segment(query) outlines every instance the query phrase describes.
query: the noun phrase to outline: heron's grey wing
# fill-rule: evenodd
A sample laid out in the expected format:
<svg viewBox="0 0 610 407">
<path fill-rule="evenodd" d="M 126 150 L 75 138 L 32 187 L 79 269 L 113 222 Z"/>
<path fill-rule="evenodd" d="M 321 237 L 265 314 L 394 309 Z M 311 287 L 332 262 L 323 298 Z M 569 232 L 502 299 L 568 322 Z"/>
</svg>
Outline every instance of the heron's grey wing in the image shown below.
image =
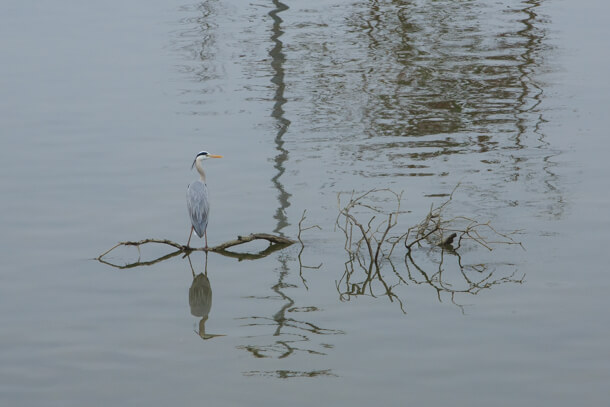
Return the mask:
<svg viewBox="0 0 610 407">
<path fill-rule="evenodd" d="M 198 236 L 202 237 L 207 227 L 209 210 L 208 193 L 207 186 L 202 182 L 198 180 L 190 184 L 187 189 L 187 205 L 192 224 Z"/>
</svg>

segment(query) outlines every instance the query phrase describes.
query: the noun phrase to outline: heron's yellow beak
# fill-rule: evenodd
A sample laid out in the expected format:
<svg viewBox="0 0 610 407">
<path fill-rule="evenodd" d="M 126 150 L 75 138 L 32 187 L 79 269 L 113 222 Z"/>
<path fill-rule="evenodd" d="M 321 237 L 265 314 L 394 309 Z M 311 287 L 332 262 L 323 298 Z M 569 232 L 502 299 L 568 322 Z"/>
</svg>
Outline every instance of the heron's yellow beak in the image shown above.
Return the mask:
<svg viewBox="0 0 610 407">
<path fill-rule="evenodd" d="M 209 154 L 208 157 L 213 158 L 223 158 L 223 156 L 221 155 L 213 155 Z"/>
</svg>

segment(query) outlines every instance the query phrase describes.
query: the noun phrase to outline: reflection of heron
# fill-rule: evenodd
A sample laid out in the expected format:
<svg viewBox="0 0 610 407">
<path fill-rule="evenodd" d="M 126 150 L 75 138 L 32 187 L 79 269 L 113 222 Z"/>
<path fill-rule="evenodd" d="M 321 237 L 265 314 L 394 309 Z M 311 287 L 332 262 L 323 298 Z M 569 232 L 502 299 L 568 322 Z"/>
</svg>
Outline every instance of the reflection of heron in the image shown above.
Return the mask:
<svg viewBox="0 0 610 407">
<path fill-rule="evenodd" d="M 205 333 L 205 323 L 208 318 L 212 303 L 212 289 L 207 274 L 207 254 L 206 252 L 205 272 L 197 275 L 195 274 L 189 255 L 188 258 L 192 273 L 193 281 L 189 290 L 189 301 L 190 311 L 193 316 L 201 318 L 199 325 L 199 330 L 198 335 L 204 340 L 223 335 Z"/>
<path fill-rule="evenodd" d="M 202 273 L 194 276 L 193 281 L 189 290 L 189 301 L 190 311 L 193 316 L 200 318 L 199 327 L 200 335 L 204 335 L 205 331 L 205 323 L 208 318 L 212 303 L 212 292 L 210 283 L 208 277 Z"/>
<path fill-rule="evenodd" d="M 205 248 L 208 248 L 207 239 L 207 227 L 209 210 L 208 193 L 205 173 L 202 166 L 202 161 L 209 158 L 222 158 L 222 156 L 209 154 L 207 151 L 200 151 L 194 160 L 191 168 L 195 167 L 200 175 L 200 180 L 195 181 L 188 186 L 187 191 L 187 205 L 192 225 L 187 244 L 188 248 L 194 230 L 200 238 L 205 235 Z"/>
</svg>

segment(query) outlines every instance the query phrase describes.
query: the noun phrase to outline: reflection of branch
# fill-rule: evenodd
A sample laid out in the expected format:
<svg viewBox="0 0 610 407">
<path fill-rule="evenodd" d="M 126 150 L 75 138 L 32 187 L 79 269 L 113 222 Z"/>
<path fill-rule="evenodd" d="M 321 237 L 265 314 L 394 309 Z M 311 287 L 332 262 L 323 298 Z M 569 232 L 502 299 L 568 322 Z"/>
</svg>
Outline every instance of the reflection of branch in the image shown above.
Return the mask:
<svg viewBox="0 0 610 407">
<path fill-rule="evenodd" d="M 182 253 L 186 255 L 194 251 L 215 252 L 228 257 L 238 258 L 240 260 L 253 260 L 263 258 L 276 251 L 284 248 L 296 242 L 286 237 L 263 233 L 256 233 L 245 236 L 238 236 L 237 239 L 231 240 L 213 247 L 203 248 L 193 248 L 165 239 L 146 239 L 138 241 L 130 241 L 120 242 L 96 258 L 98 261 L 111 266 L 122 269 L 151 265 L 178 255 Z M 155 243 L 168 245 L 177 248 L 178 250 L 154 260 L 143 262 L 139 261 L 121 266 L 116 265 L 106 261 L 103 258 L 115 249 L 122 246 L 136 246 L 139 251 L 140 246 L 149 243 Z M 258 253 L 239 253 L 226 250 L 227 248 L 253 241 L 256 240 L 267 240 L 270 244 L 266 249 Z"/>
<path fill-rule="evenodd" d="M 306 288 L 308 288 L 306 281 L 303 276 L 303 269 L 320 269 L 323 263 L 321 263 L 317 266 L 307 266 L 302 264 L 301 256 L 305 248 L 304 242 L 302 241 L 301 236 L 302 232 L 305 231 L 316 228 L 321 231 L 321 227 L 317 225 L 313 225 L 305 228 L 301 227 L 306 218 L 305 213 L 306 215 L 306 210 L 304 210 L 301 219 L 298 224 L 298 233 L 297 238 L 301 245 L 301 248 L 298 254 L 299 268 L 299 273 L 302 281 Z"/>
<path fill-rule="evenodd" d="M 437 294 L 438 300 L 442 302 L 441 293 L 449 294 L 452 303 L 460 308 L 464 313 L 464 305 L 458 304 L 455 298 L 456 294 L 464 294 L 477 295 L 480 291 L 491 288 L 492 286 L 507 283 L 523 283 L 525 275 L 519 278 L 515 277 L 517 270 L 513 271 L 510 275 L 492 279 L 495 270 L 490 270 L 486 264 L 480 264 L 463 266 L 461 256 L 455 251 L 452 252 L 441 246 L 440 259 L 438 264 L 437 271 L 431 274 L 423 270 L 414 260 L 410 251 L 405 256 L 405 264 L 409 280 L 417 285 L 424 284 L 434 288 Z M 461 288 L 457 288 L 445 279 L 444 274 L 445 252 L 452 254 L 457 257 L 457 262 L 460 270 L 460 274 L 465 286 Z M 419 279 L 412 273 L 410 265 L 414 267 L 424 280 Z M 475 271 L 474 278 L 470 277 L 468 271 Z"/>
<path fill-rule="evenodd" d="M 250 327 L 263 326 L 276 326 L 277 330 L 274 336 L 281 336 L 287 339 L 277 340 L 272 344 L 268 345 L 245 345 L 238 348 L 248 350 L 255 358 L 264 358 L 271 357 L 271 354 L 279 354 L 278 359 L 283 359 L 292 355 L 296 352 L 305 352 L 309 354 L 321 355 L 325 355 L 324 352 L 309 348 L 298 347 L 298 343 L 306 343 L 310 341 L 309 334 L 320 335 L 332 335 L 345 334 L 340 330 L 322 328 L 310 322 L 284 317 L 279 321 L 275 315 L 274 318 L 253 316 L 252 317 L 239 318 L 243 320 L 253 320 L 245 325 Z M 287 332 L 280 333 L 280 330 L 285 330 L 290 328 L 294 332 L 286 333 Z"/>
<path fill-rule="evenodd" d="M 396 271 L 390 259 L 388 261 L 398 278 L 398 283 L 393 284 L 389 284 L 381 272 L 381 268 L 376 266 L 374 270 L 370 270 L 361 263 L 357 261 L 358 269 L 353 266 L 355 258 L 351 257 L 345 264 L 345 270 L 343 275 L 340 280 L 335 282 L 336 287 L 339 293 L 339 297 L 341 301 L 349 301 L 351 297 L 355 297 L 363 295 L 378 298 L 373 289 L 373 283 L 376 281 L 380 283 L 383 288 L 384 294 L 391 302 L 397 301 L 400 307 L 402 312 L 406 314 L 402 300 L 393 291 L 394 287 L 401 285 L 406 281 Z M 352 279 L 359 268 L 364 274 L 364 280 L 352 283 Z M 342 282 L 344 285 L 344 289 L 341 288 Z"/>
<path fill-rule="evenodd" d="M 338 377 L 329 369 L 324 370 L 304 371 L 277 370 L 275 371 L 254 371 L 244 372 L 244 376 L 258 376 L 279 378 L 283 379 L 297 377 L 310 377 L 327 376 Z"/>
<path fill-rule="evenodd" d="M 331 329 L 318 327 L 318 326 L 310 322 L 304 321 L 300 321 L 296 319 L 292 318 L 285 318 L 282 322 L 284 327 L 290 327 L 296 330 L 304 331 L 308 333 L 319 335 L 330 335 L 343 334 L 344 332 L 340 330 Z M 239 319 L 244 319 L 258 320 L 269 321 L 269 324 L 254 322 L 245 325 L 248 326 L 275 325 L 276 320 L 272 318 L 266 317 L 261 317 L 253 316 L 251 317 L 245 317 Z"/>
<path fill-rule="evenodd" d="M 285 243 L 274 243 L 276 244 L 271 244 L 265 249 L 257 253 L 243 253 L 230 251 L 226 250 L 221 250 L 215 252 L 224 256 L 238 259 L 239 261 L 246 260 L 257 260 L 265 257 L 290 245 Z"/>
</svg>

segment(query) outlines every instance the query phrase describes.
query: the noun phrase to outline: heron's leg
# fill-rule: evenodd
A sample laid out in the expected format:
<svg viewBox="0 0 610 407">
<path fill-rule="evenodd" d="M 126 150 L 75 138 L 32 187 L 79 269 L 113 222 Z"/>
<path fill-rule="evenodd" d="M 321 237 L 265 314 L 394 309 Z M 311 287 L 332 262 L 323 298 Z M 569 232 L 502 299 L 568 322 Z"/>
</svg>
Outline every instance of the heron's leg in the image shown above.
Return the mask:
<svg viewBox="0 0 610 407">
<path fill-rule="evenodd" d="M 205 246 L 206 250 L 208 248 L 207 237 L 207 228 L 204 232 L 205 240 Z"/>
<path fill-rule="evenodd" d="M 190 232 L 188 241 L 186 247 L 189 247 L 190 242 L 194 228 L 192 225 Z"/>
<path fill-rule="evenodd" d="M 207 267 L 208 257 L 208 253 L 206 250 L 205 255 L 205 274 L 207 277 Z"/>
<path fill-rule="evenodd" d="M 186 256 L 189 262 L 190 267 L 192 271 L 193 280 L 196 276 L 192 263 L 190 259 L 190 254 L 189 254 Z"/>
</svg>

